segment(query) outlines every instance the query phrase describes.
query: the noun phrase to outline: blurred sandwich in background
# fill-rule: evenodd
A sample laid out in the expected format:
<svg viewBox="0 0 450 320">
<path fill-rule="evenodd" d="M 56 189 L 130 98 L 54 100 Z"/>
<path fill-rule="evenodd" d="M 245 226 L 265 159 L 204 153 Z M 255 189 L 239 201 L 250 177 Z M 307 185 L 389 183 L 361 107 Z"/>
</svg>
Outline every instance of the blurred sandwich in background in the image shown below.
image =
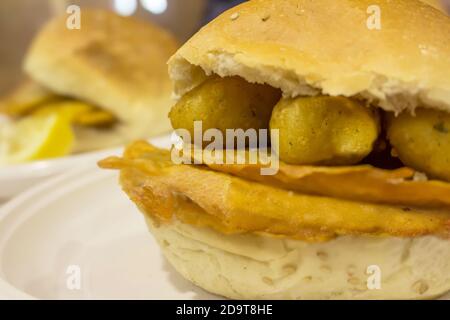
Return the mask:
<svg viewBox="0 0 450 320">
<path fill-rule="evenodd" d="M 0 164 L 10 164 L 61 156 L 116 146 L 135 139 L 152 137 L 170 130 L 170 124 L 167 116 L 171 105 L 171 84 L 167 74 L 166 61 L 177 50 L 177 42 L 171 34 L 148 22 L 129 17 L 122 17 L 107 11 L 82 9 L 81 29 L 70 29 L 66 27 L 67 14 L 53 19 L 39 32 L 25 58 L 24 69 L 29 79 L 0 102 L 0 112 L 6 120 L 0 128 Z"/>
</svg>

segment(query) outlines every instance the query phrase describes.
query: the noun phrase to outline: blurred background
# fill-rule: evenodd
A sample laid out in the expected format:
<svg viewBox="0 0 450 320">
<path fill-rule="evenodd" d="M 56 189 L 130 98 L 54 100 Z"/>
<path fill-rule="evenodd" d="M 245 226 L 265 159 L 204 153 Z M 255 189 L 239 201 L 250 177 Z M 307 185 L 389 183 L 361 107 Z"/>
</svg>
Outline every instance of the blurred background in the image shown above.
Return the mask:
<svg viewBox="0 0 450 320">
<path fill-rule="evenodd" d="M 0 48 L 0 96 L 4 95 L 22 79 L 21 66 L 24 54 L 34 35 L 49 17 L 59 13 L 63 13 L 69 4 L 84 6 L 106 8 L 125 16 L 134 15 L 151 20 L 168 29 L 183 43 L 202 26 L 225 10 L 240 3 L 245 0 L 1 0 L 0 5 L 0 40 L 2 44 Z M 450 8 L 450 0 L 442 0 L 442 4 Z M 436 3 L 441 0 L 422 0 L 428 2 Z"/>
<path fill-rule="evenodd" d="M 170 30 L 182 43 L 194 34 L 202 26 L 222 12 L 244 1 L 245 0 L 0 0 L 0 40 L 2 44 L 0 48 L 0 96 L 4 95 L 18 84 L 22 78 L 21 67 L 24 55 L 34 35 L 49 18 L 58 13 L 64 13 L 68 5 L 74 4 L 91 7 L 105 8 L 126 16 L 133 15 L 144 19 L 148 19 Z"/>
</svg>

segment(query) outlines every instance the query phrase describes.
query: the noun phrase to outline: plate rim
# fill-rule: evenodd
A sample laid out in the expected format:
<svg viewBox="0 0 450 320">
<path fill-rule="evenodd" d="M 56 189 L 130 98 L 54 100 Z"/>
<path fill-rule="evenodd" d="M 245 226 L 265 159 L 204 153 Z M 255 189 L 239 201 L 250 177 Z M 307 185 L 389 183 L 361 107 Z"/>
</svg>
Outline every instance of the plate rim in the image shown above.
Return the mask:
<svg viewBox="0 0 450 320">
<path fill-rule="evenodd" d="M 72 164 L 80 162 L 84 159 L 88 159 L 92 158 L 105 156 L 109 154 L 116 154 L 123 150 L 123 146 L 118 148 L 114 148 L 96 151 L 75 155 L 70 155 L 65 157 L 45 160 L 35 161 L 28 163 L 7 166 L 0 168 L 0 180 L 25 179 L 30 179 L 30 172 L 36 173 L 32 177 L 45 176 L 50 175 L 63 169 Z"/>
<path fill-rule="evenodd" d="M 2 225 L 6 219 L 15 213 L 14 210 L 20 209 L 20 205 L 29 204 L 35 197 L 39 197 L 56 186 L 81 174 L 82 181 L 88 180 L 91 181 L 95 181 L 109 177 L 113 175 L 113 172 L 107 173 L 109 172 L 98 171 L 99 168 L 93 163 L 88 163 L 73 169 L 63 174 L 50 178 L 27 190 L 7 202 L 0 207 L 0 225 Z M 4 278 L 4 275 L 0 269 L 0 299 L 20 299 L 33 300 L 39 299 L 19 289 Z M 65 192 L 66 193 L 76 187 L 76 184 L 71 184 L 64 188 Z M 7 238 L 11 235 L 9 234 L 2 235 L 1 238 Z M 87 175 L 90 171 L 94 175 Z M 10 232 L 14 232 L 13 228 Z"/>
<path fill-rule="evenodd" d="M 57 158 L 43 160 L 33 161 L 32 162 L 5 166 L 0 168 L 0 182 L 14 180 L 22 180 L 48 176 L 60 172 L 69 166 L 81 162 L 86 159 L 101 158 L 110 155 L 114 155 L 121 154 L 124 148 L 124 146 L 104 149 Z M 168 140 L 169 142 L 173 134 L 167 133 L 146 140 L 154 144 L 167 146 Z"/>
<path fill-rule="evenodd" d="M 114 172 L 103 170 L 101 172 L 96 162 L 81 162 L 82 164 L 70 169 L 66 172 L 55 176 L 50 177 L 44 180 L 24 191 L 6 202 L 0 206 L 0 225 L 18 208 L 22 205 L 29 203 L 34 197 L 38 197 L 50 190 L 54 190 L 54 187 L 62 183 L 75 177 L 79 177 L 78 181 L 81 183 L 84 181 L 95 181 L 114 176 Z M 5 279 L 4 275 L 0 269 L 0 299 L 17 299 L 36 300 L 37 298 L 19 289 Z M 90 158 L 94 155 L 105 156 L 116 155 L 122 153 L 124 147 L 120 147 L 112 149 L 99 151 L 87 155 L 87 153 L 80 158 Z M 170 135 L 163 135 L 149 140 L 149 142 L 159 146 L 169 148 L 169 143 Z M 79 184 L 73 183 L 68 185 L 64 189 L 65 193 L 71 190 Z M 8 238 L 11 233 L 0 236 L 0 239 Z M 14 233 L 14 228 L 10 231 Z M 56 159 L 59 160 L 68 160 L 66 159 Z M 78 162 L 79 157 L 77 160 L 71 159 Z"/>
</svg>

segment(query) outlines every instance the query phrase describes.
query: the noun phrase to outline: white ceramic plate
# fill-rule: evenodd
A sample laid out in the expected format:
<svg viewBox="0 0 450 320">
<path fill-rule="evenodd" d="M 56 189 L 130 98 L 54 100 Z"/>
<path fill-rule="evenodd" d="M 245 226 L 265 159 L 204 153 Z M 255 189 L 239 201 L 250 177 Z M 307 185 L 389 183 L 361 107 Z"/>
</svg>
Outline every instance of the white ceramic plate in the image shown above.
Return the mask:
<svg viewBox="0 0 450 320">
<path fill-rule="evenodd" d="M 104 150 L 54 159 L 42 161 L 38 161 L 25 164 L 4 167 L 0 168 L 0 202 L 10 199 L 33 186 L 47 179 L 71 170 L 80 164 L 89 163 L 94 163 L 108 155 L 120 153 L 121 148 Z M 170 136 L 165 136 L 151 140 L 158 143 L 167 144 L 170 140 Z"/>
<path fill-rule="evenodd" d="M 37 161 L 29 163 L 4 167 L 0 168 L 0 201 L 4 201 L 10 199 L 33 186 L 49 178 L 68 171 L 72 169 L 81 163 L 91 162 L 95 162 L 109 154 L 115 154 L 119 152 L 115 150 L 106 150 L 108 151 L 103 151 L 65 157 L 56 159 L 41 161 Z"/>
<path fill-rule="evenodd" d="M 163 258 L 156 243 L 147 230 L 143 217 L 121 190 L 117 182 L 117 173 L 98 169 L 93 165 L 54 178 L 26 192 L 3 207 L 0 211 L 0 298 L 81 299 L 214 299 L 215 297 L 190 284 L 175 272 Z"/>
</svg>

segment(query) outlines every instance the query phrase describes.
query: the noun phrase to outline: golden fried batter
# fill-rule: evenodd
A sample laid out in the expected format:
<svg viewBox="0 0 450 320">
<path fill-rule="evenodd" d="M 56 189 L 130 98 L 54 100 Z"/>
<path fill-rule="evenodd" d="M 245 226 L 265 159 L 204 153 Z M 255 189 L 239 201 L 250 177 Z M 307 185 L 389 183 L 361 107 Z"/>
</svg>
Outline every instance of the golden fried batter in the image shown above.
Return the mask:
<svg viewBox="0 0 450 320">
<path fill-rule="evenodd" d="M 371 152 L 380 131 L 379 118 L 375 110 L 368 108 L 356 101 L 343 97 L 318 96 L 320 97 L 301 97 L 294 99 L 282 99 L 274 109 L 270 123 L 270 129 L 280 129 L 279 150 L 280 159 L 291 164 L 301 164 L 310 165 L 314 164 L 327 165 L 348 165 L 358 163 Z"/>
<path fill-rule="evenodd" d="M 111 113 L 104 110 L 94 109 L 86 113 L 81 114 L 74 119 L 74 124 L 82 126 L 91 127 L 107 127 L 112 125 L 117 122 L 117 118 Z"/>
<path fill-rule="evenodd" d="M 223 78 L 215 77 L 205 81 L 204 83 L 183 96 L 177 104 L 172 109 L 169 115 L 172 125 L 174 129 L 187 129 L 193 137 L 194 131 L 194 121 L 202 121 L 203 131 L 213 128 L 220 129 L 224 134 L 226 129 L 268 129 L 270 117 L 274 106 L 278 102 L 281 97 L 281 92 L 267 85 L 256 84 L 252 84 L 239 77 L 229 77 Z"/>
<path fill-rule="evenodd" d="M 23 116 L 33 111 L 37 107 L 42 104 L 53 101 L 58 101 L 56 100 L 62 99 L 46 89 L 35 82 L 31 80 L 26 80 L 28 81 L 23 82 L 19 87 L 8 96 L 0 102 L 0 112 L 10 116 Z"/>
<path fill-rule="evenodd" d="M 446 112 L 422 108 L 417 110 L 415 115 L 403 113 L 397 117 L 390 115 L 388 122 L 388 137 L 396 152 L 403 163 L 427 174 L 432 177 L 450 181 L 450 114 Z"/>
<path fill-rule="evenodd" d="M 268 162 L 259 161 L 255 164 L 239 164 L 235 161 L 223 159 L 222 164 L 215 164 L 215 158 L 207 152 L 203 152 L 200 158 L 193 153 L 197 163 L 202 163 L 214 170 L 231 174 L 246 179 L 302 193 L 375 203 L 405 206 L 406 211 L 411 206 L 426 208 L 444 208 L 450 210 L 450 184 L 439 181 L 413 181 L 416 171 L 405 167 L 394 170 L 385 170 L 366 165 L 343 167 L 327 167 L 292 165 L 280 162 L 278 173 L 272 176 L 260 174 L 261 169 L 268 166 L 263 164 Z M 244 151 L 245 159 L 257 159 L 259 156 L 256 151 Z M 255 153 L 252 157 L 249 153 Z"/>
<path fill-rule="evenodd" d="M 0 101 L 0 113 L 15 117 L 24 117 L 30 114 L 36 114 L 40 115 L 44 114 L 57 113 L 61 115 L 73 124 L 82 126 L 99 127 L 110 126 L 118 120 L 110 112 L 100 109 L 90 104 L 56 95 L 29 79 L 20 86 L 4 100 Z"/>
<path fill-rule="evenodd" d="M 151 215 L 162 223 L 169 223 L 175 217 L 185 222 L 201 226 L 208 226 L 225 233 L 236 233 L 259 232 L 311 241 L 327 240 L 331 237 L 342 235 L 386 235 L 402 237 L 411 237 L 431 234 L 448 237 L 450 229 L 450 211 L 410 209 L 406 211 L 399 207 L 363 203 L 324 197 L 306 195 L 250 181 L 209 170 L 202 166 L 173 165 L 170 158 L 170 152 L 152 147 L 143 141 L 134 144 L 127 149 L 123 158 L 109 158 L 99 164 L 104 168 L 121 169 L 121 180 L 124 190 L 145 214 Z"/>
<path fill-rule="evenodd" d="M 57 113 L 63 116 L 71 123 L 82 126 L 98 127 L 113 125 L 118 120 L 110 112 L 100 109 L 90 104 L 75 100 L 67 99 L 42 105 L 37 108 L 34 114 L 42 114 Z"/>
</svg>

